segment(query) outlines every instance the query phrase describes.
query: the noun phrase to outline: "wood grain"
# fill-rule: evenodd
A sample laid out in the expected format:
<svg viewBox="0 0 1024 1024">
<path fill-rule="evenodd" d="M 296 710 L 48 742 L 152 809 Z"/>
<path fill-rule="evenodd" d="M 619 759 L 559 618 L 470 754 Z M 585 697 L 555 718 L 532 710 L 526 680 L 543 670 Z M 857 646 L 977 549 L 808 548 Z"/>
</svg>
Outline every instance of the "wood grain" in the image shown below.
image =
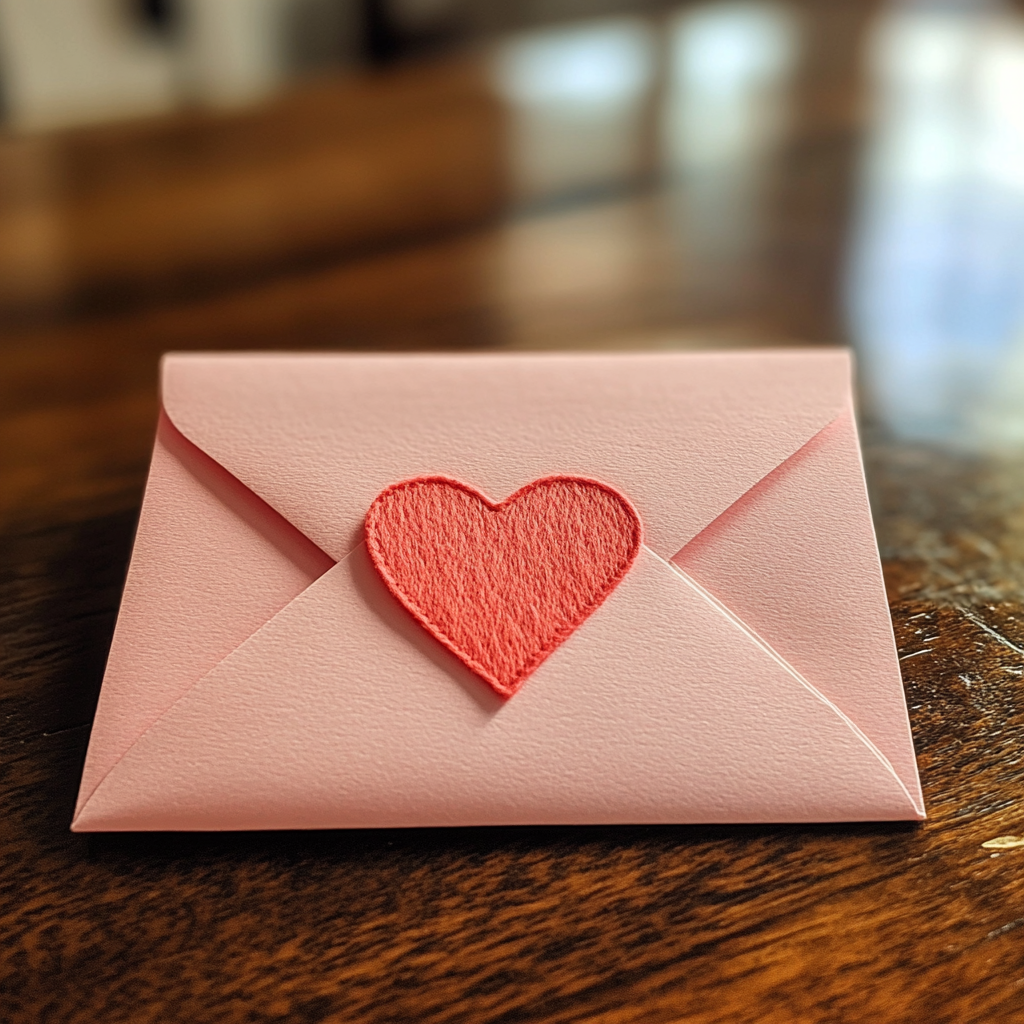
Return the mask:
<svg viewBox="0 0 1024 1024">
<path fill-rule="evenodd" d="M 992 850 L 983 841 L 1024 832 L 1020 801 L 1024 767 L 1024 459 L 968 456 L 871 433 L 865 455 L 930 819 L 922 825 L 499 829 L 298 834 L 74 836 L 67 828 L 131 541 L 153 431 L 157 358 L 167 348 L 446 348 L 734 345 L 842 341 L 841 282 L 860 121 L 858 44 L 867 6 L 814 3 L 800 8 L 812 47 L 799 81 L 797 111 L 758 202 L 759 241 L 732 259 L 679 241 L 677 183 L 627 181 L 620 190 L 505 215 L 504 169 L 476 155 L 469 198 L 430 222 L 418 205 L 416 173 L 433 189 L 441 163 L 429 126 L 461 113 L 472 139 L 498 137 L 507 113 L 465 98 L 472 76 L 460 63 L 342 83 L 216 124 L 194 119 L 2 144 L 22 151 L 22 215 L 37 216 L 50 186 L 33 178 L 27 148 L 54 146 L 78 153 L 58 190 L 71 209 L 62 231 L 111 234 L 71 246 L 77 255 L 27 304 L 7 306 L 0 347 L 0 1013 L 3 1024 L 296 1022 L 494 1024 L 541 1022 L 780 1024 L 872 1021 L 947 1024 L 1018 1020 L 1024 1010 L 1024 848 Z M 191 243 L 167 211 L 215 198 L 234 181 L 276 166 L 285 193 L 309 146 L 326 162 L 350 159 L 340 134 L 318 141 L 313 113 L 282 143 L 282 110 L 315 109 L 352 108 L 348 125 L 368 166 L 406 152 L 408 165 L 370 190 L 380 226 L 327 231 L 325 248 L 298 198 L 277 245 L 263 245 L 265 225 L 212 249 L 199 281 L 181 285 Z M 3 255 L 26 282 L 47 260 L 11 243 Z M 363 103 L 393 112 L 371 131 L 356 124 Z"/>
<path fill-rule="evenodd" d="M 254 111 L 228 118 L 192 113 L 155 121 L 0 140 L 0 305 L 12 310 L 57 303 L 84 309 L 208 292 L 211 288 L 294 266 L 478 222 L 496 213 L 506 197 L 502 110 L 479 61 L 455 60 L 382 75 L 307 86 Z"/>
</svg>

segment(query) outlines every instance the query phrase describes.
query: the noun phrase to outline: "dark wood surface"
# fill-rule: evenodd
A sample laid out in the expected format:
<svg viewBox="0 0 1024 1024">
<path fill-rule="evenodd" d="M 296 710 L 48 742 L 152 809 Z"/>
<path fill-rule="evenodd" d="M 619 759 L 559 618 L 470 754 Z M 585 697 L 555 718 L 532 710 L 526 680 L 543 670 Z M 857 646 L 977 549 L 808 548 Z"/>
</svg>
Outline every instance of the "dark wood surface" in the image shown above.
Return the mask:
<svg viewBox="0 0 1024 1024">
<path fill-rule="evenodd" d="M 895 439 L 882 424 L 868 429 L 866 460 L 928 810 L 924 825 L 504 829 L 302 834 L 74 836 L 67 829 L 142 489 L 156 412 L 157 356 L 169 348 L 435 348 L 689 346 L 843 342 L 842 279 L 864 122 L 862 51 L 874 8 L 865 4 L 815 3 L 797 7 L 807 45 L 795 79 L 791 114 L 758 196 L 759 236 L 742 250 L 686 243 L 669 215 L 691 184 L 667 183 L 644 155 L 618 179 L 546 197 L 518 193 L 503 146 L 511 114 L 490 91 L 479 55 L 312 87 L 232 118 L 199 117 L 0 142 L 0 262 L 5 266 L 0 366 L 0 1022 L 49 1022 L 522 1022 L 994 1022 L 1024 1014 L 1024 847 L 982 845 L 1024 832 L 1024 458 Z"/>
</svg>

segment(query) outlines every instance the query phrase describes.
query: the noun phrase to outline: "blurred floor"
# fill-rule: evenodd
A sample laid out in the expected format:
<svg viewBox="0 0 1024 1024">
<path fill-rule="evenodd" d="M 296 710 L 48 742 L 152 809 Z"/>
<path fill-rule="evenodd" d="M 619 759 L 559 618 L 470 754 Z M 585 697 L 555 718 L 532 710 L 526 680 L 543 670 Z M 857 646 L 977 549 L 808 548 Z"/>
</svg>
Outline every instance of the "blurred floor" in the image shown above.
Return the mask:
<svg viewBox="0 0 1024 1024">
<path fill-rule="evenodd" d="M 261 347 L 556 347 L 798 343 L 843 341 L 842 282 L 859 144 L 863 40 L 876 18 L 870 6 L 750 1 L 682 6 L 666 12 L 556 24 L 371 72 L 318 80 L 234 113 L 193 111 L 125 124 L 0 137 L 0 317 L 6 368 L 0 384 L 2 447 L 27 466 L 9 477 L 2 504 L 12 516 L 30 515 L 52 491 L 82 499 L 76 482 L 94 458 L 117 458 L 138 486 L 144 468 L 158 354 L 166 349 Z M 127 389 L 137 396 L 140 421 L 111 441 L 98 411 L 69 435 L 51 438 L 36 425 L 51 403 L 106 401 Z"/>
<path fill-rule="evenodd" d="M 666 13 L 575 22 L 526 32 L 454 57 L 309 84 L 237 113 L 187 113 L 107 127 L 0 137 L 0 319 L 8 345 L 66 325 L 137 316 L 208 317 L 217 300 L 273 304 L 279 329 L 250 339 L 253 345 L 479 344 L 574 345 L 635 331 L 684 329 L 735 341 L 855 341 L 881 412 L 904 432 L 1006 442 L 1024 435 L 1014 411 L 1019 387 L 1024 268 L 1024 126 L 1016 99 L 1024 85 L 1024 22 L 996 4 L 824 4 L 739 0 L 681 6 Z M 451 260 L 448 303 L 433 295 L 430 323 L 393 306 L 418 306 L 401 269 L 418 260 Z M 344 286 L 348 264 L 365 279 L 367 254 L 376 254 L 384 314 L 369 335 Z M 280 304 L 299 278 L 313 305 L 293 322 Z M 1000 422 L 965 408 L 981 401 L 994 403 Z M 213 329 L 181 344 L 222 345 Z M 405 249 L 392 269 L 385 254 Z"/>
<path fill-rule="evenodd" d="M 840 3 L 731 0 L 554 24 L 460 46 L 439 57 L 398 60 L 382 70 L 319 78 L 234 112 L 193 111 L 100 127 L 0 135 L 0 332 L 13 361 L 0 386 L 7 418 L 32 395 L 52 394 L 69 372 L 76 392 L 98 401 L 110 358 L 130 349 L 140 389 L 152 389 L 157 353 L 168 348 L 675 345 L 853 343 L 860 353 L 867 408 L 903 436 L 950 441 L 968 447 L 1016 446 L 1024 436 L 1024 118 L 1024 18 L 1005 4 Z"/>
<path fill-rule="evenodd" d="M 627 230 L 650 239 L 660 265 L 674 268 L 665 287 L 728 307 L 734 279 L 744 292 L 775 263 L 773 249 L 808 216 L 844 209 L 846 167 L 818 167 L 823 133 L 850 130 L 849 111 L 835 111 L 826 125 L 814 110 L 856 93 L 856 48 L 863 14 L 757 2 L 702 5 L 651 18 L 618 18 L 538 30 L 457 58 L 309 86 L 234 116 L 197 113 L 115 127 L 6 138 L 0 151 L 4 187 L 0 239 L 2 298 L 8 310 L 118 311 L 138 304 L 203 294 L 410 241 L 496 222 L 510 214 L 553 214 L 656 194 L 660 206 Z M 835 210 L 788 209 L 778 187 L 783 167 L 793 162 L 819 180 L 816 192 L 832 191 Z"/>
</svg>

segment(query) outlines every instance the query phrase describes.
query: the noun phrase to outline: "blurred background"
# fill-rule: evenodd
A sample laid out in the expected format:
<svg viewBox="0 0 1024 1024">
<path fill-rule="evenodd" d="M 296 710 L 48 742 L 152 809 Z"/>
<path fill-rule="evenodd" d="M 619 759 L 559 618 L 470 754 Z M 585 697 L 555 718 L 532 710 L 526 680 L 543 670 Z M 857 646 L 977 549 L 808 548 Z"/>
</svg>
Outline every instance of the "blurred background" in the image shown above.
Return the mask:
<svg viewBox="0 0 1024 1024">
<path fill-rule="evenodd" d="M 121 458 L 103 478 L 141 480 L 146 447 L 114 457 L 115 439 L 134 429 L 149 442 L 157 355 L 179 348 L 552 348 L 851 344 L 858 353 L 866 414 L 898 437 L 974 450 L 1014 450 L 1024 444 L 1024 12 L 1012 3 L 837 0 L 706 0 L 696 3 L 600 0 L 0 0 L 0 333 L 2 446 L 23 452 L 21 468 L 8 475 L 7 506 L 29 508 L 38 494 L 75 500 L 75 480 L 96 489 L 96 460 Z M 80 411 L 66 428 L 46 394 Z"/>
</svg>

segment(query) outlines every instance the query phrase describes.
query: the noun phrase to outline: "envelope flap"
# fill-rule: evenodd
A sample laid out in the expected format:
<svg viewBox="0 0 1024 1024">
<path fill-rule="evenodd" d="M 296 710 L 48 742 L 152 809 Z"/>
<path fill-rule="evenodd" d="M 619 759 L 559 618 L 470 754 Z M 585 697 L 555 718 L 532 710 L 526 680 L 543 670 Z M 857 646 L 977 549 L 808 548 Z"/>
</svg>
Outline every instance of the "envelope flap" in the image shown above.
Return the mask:
<svg viewBox="0 0 1024 1024">
<path fill-rule="evenodd" d="M 566 472 L 602 479 L 629 495 L 644 520 L 646 544 L 668 558 L 843 411 L 850 397 L 849 355 L 836 350 L 782 352 L 531 355 L 355 355 L 173 354 L 163 364 L 163 406 L 178 429 L 336 559 L 358 544 L 366 509 L 386 485 L 421 474 L 437 474 L 463 479 L 498 500 L 539 476 Z"/>
</svg>

